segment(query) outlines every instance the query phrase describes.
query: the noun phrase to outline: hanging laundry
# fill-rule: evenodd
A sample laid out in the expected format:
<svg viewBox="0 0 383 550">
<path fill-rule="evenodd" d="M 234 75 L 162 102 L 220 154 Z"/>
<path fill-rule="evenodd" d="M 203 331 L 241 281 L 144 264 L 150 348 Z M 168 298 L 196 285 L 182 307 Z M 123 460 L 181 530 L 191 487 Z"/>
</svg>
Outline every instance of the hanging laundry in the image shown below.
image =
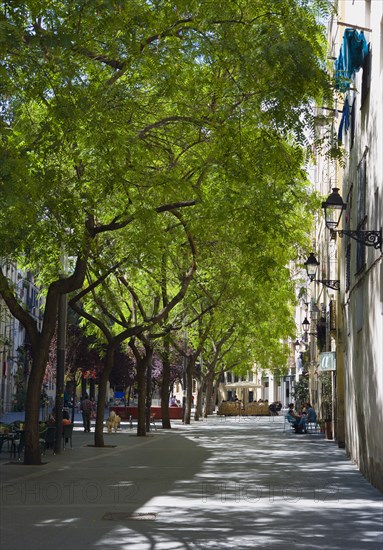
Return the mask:
<svg viewBox="0 0 383 550">
<path fill-rule="evenodd" d="M 348 96 L 345 97 L 345 98 L 342 115 L 339 127 L 338 134 L 338 141 L 340 145 L 342 143 L 343 135 L 343 130 L 347 133 L 349 129 L 350 125 L 350 116 L 351 112 L 350 107 Z"/>
<path fill-rule="evenodd" d="M 335 70 L 335 88 L 343 92 L 344 92 L 348 89 L 349 85 L 346 75 L 342 50 L 341 48 L 339 55 L 334 64 Z"/>
<path fill-rule="evenodd" d="M 368 44 L 365 38 L 363 31 L 357 31 L 356 29 L 346 28 L 343 37 L 342 44 L 339 55 L 335 63 L 335 87 L 339 90 L 343 92 L 350 88 L 350 82 L 355 72 L 359 71 L 363 67 L 364 60 L 368 53 Z"/>
</svg>

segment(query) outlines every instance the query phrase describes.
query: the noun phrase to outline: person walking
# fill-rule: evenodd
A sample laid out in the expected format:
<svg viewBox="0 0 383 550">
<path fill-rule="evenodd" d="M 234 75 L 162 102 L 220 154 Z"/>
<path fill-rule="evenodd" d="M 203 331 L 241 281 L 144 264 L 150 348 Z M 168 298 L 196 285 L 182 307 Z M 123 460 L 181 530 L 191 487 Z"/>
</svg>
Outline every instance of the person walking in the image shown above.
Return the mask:
<svg viewBox="0 0 383 550">
<path fill-rule="evenodd" d="M 84 432 L 90 432 L 90 421 L 92 409 L 92 403 L 89 398 L 87 393 L 85 393 L 84 397 L 81 402 L 80 409 L 82 413 L 83 420 Z"/>
</svg>

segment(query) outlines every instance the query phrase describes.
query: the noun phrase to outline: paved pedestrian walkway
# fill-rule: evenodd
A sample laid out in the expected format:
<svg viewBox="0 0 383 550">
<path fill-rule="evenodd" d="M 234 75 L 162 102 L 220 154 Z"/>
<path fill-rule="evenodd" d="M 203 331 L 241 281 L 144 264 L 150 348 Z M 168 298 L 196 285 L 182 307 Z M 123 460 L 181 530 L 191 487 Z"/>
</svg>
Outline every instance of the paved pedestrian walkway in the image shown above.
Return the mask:
<svg viewBox="0 0 383 550">
<path fill-rule="evenodd" d="M 174 421 L 172 431 L 159 429 L 140 439 L 126 424 L 118 434 L 105 434 L 106 448 L 93 448 L 93 435 L 84 433 L 79 425 L 73 436 L 74 448 L 53 456 L 48 450 L 42 466 L 28 466 L 10 463 L 9 459 L 1 462 L 1 548 L 5 550 L 92 550 L 188 550 L 211 549 L 358 550 L 382 548 L 382 494 L 370 485 L 333 442 L 326 441 L 321 434 L 296 434 L 284 429 L 283 418 L 230 418 L 211 417 L 203 421 L 186 426 Z"/>
</svg>

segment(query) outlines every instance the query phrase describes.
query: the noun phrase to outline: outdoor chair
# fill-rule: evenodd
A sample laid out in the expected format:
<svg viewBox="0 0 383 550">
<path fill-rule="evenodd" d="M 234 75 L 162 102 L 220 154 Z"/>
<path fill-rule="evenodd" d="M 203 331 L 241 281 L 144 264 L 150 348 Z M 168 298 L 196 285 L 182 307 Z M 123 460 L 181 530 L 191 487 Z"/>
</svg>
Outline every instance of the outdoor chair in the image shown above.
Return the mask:
<svg viewBox="0 0 383 550">
<path fill-rule="evenodd" d="M 288 415 L 284 415 L 284 430 L 285 432 L 287 427 L 288 429 L 289 427 L 290 431 L 294 430 L 293 423 L 287 416 Z"/>
<path fill-rule="evenodd" d="M 314 422 L 313 420 L 307 421 L 306 428 L 307 432 L 311 432 L 316 433 L 320 431 L 320 426 L 316 419 Z"/>
<path fill-rule="evenodd" d="M 56 430 L 56 426 L 52 425 L 53 426 L 47 426 L 44 431 L 40 432 L 40 442 L 41 446 L 42 454 L 45 455 L 47 449 L 52 449 L 54 455 L 55 453 Z"/>
<path fill-rule="evenodd" d="M 155 416 L 154 414 L 150 416 L 150 424 L 152 424 L 155 430 L 157 430 L 155 420 Z"/>
<path fill-rule="evenodd" d="M 0 453 L 2 450 L 3 446 L 6 441 L 8 445 L 8 452 L 10 448 L 11 436 L 8 434 L 12 431 L 10 426 L 8 424 L 2 423 L 0 425 Z"/>
<path fill-rule="evenodd" d="M 68 442 L 70 443 L 70 447 L 72 450 L 72 437 L 74 424 L 65 424 L 64 426 L 63 424 L 62 441 L 63 449 L 65 450 Z"/>
<path fill-rule="evenodd" d="M 286 429 L 286 425 L 291 429 L 289 430 L 294 432 L 296 431 L 295 426 L 296 421 L 288 417 L 288 415 L 284 415 L 284 432 Z"/>
</svg>

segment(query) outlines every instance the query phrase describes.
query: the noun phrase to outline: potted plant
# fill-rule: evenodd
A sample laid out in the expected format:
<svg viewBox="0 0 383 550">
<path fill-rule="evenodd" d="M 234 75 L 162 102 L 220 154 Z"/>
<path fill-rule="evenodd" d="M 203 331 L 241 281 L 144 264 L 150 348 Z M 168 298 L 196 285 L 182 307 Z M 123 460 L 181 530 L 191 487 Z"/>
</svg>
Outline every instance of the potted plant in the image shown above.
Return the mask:
<svg viewBox="0 0 383 550">
<path fill-rule="evenodd" d="M 327 373 L 322 373 L 318 376 L 321 383 L 321 415 L 324 422 L 324 429 L 327 439 L 332 439 L 332 412 L 333 408 L 332 389 L 332 385 L 331 374 Z"/>
<path fill-rule="evenodd" d="M 304 376 L 303 375 L 295 385 L 293 395 L 294 399 L 295 397 L 296 406 L 299 410 L 302 405 L 308 401 L 309 401 L 309 388 L 308 379 Z"/>
</svg>

